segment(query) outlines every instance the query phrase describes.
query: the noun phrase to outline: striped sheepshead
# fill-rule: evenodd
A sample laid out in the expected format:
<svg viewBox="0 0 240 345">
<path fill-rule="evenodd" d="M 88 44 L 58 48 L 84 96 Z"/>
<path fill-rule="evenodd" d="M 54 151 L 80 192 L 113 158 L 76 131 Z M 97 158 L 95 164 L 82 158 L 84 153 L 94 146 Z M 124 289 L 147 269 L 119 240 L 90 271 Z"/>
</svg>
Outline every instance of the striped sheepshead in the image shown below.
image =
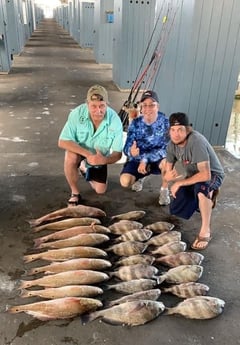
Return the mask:
<svg viewBox="0 0 240 345">
<path fill-rule="evenodd" d="M 129 281 L 131 280 L 145 278 L 155 279 L 159 278 L 155 275 L 158 273 L 158 269 L 155 267 L 151 265 L 141 264 L 134 264 L 136 265 L 124 266 L 121 267 L 117 270 L 109 273 L 110 276 L 114 276 L 124 281 Z"/>
<path fill-rule="evenodd" d="M 138 220 L 144 217 L 146 213 L 145 211 L 141 210 L 133 210 L 135 211 L 131 211 L 124 213 L 112 216 L 111 219 L 112 220 L 118 220 L 116 221 L 123 220 Z"/>
<path fill-rule="evenodd" d="M 109 251 L 113 251 L 116 255 L 120 256 L 124 256 L 140 254 L 144 252 L 147 248 L 147 244 L 137 241 L 125 241 L 127 242 L 122 242 L 118 244 L 113 245 L 104 250 Z"/>
<path fill-rule="evenodd" d="M 91 298 L 77 297 L 66 297 L 62 298 L 44 301 L 23 305 L 14 306 L 9 308 L 8 311 L 10 313 L 17 313 L 24 312 L 42 321 L 58 319 L 68 319 L 85 313 L 90 312 L 102 307 L 102 302 L 96 299 Z"/>
<path fill-rule="evenodd" d="M 196 296 L 206 295 L 208 292 L 209 291 L 209 287 L 207 285 L 200 283 L 193 282 L 189 282 L 187 283 L 183 283 L 164 288 L 161 290 L 166 293 L 170 293 L 175 295 L 181 298 L 188 298 Z"/>
<path fill-rule="evenodd" d="M 39 244 L 54 240 L 60 240 L 82 234 L 93 233 L 108 234 L 111 232 L 108 228 L 101 225 L 96 224 L 96 225 L 75 226 L 70 228 L 68 228 L 58 231 L 56 231 L 50 234 L 41 237 L 34 240 L 35 246 L 36 247 L 40 246 L 39 245 Z"/>
<path fill-rule="evenodd" d="M 67 271 L 76 270 L 100 270 L 100 271 L 108 268 L 112 266 L 111 262 L 107 260 L 98 258 L 78 258 L 74 259 L 68 260 L 61 262 L 53 262 L 47 265 L 32 268 L 28 271 L 28 275 L 33 275 L 43 272 L 41 273 L 48 274 L 54 274 Z"/>
<path fill-rule="evenodd" d="M 154 255 L 167 255 L 174 254 L 185 251 L 187 247 L 186 243 L 182 241 L 173 241 L 165 244 L 156 248 L 156 249 L 149 251 Z"/>
<path fill-rule="evenodd" d="M 146 228 L 152 230 L 154 232 L 159 233 L 167 231 L 171 231 L 175 226 L 174 224 L 164 221 L 159 221 L 155 222 L 146 226 Z"/>
<path fill-rule="evenodd" d="M 138 241 L 143 242 L 148 240 L 152 235 L 152 231 L 147 229 L 142 228 L 140 229 L 134 229 L 127 232 L 118 237 L 113 241 L 116 243 L 118 243 L 124 241 Z"/>
<path fill-rule="evenodd" d="M 221 299 L 215 297 L 205 296 L 195 296 L 197 297 L 188 298 L 178 304 L 174 307 L 170 308 L 166 308 L 166 312 L 165 315 L 179 314 L 187 318 L 194 319 L 210 319 L 216 317 L 221 314 L 226 303 Z"/>
<path fill-rule="evenodd" d="M 82 285 L 99 283 L 105 281 L 109 279 L 109 277 L 106 273 L 98 271 L 88 270 L 71 270 L 73 271 L 68 271 L 54 274 L 41 277 L 41 278 L 28 281 L 23 279 L 20 284 L 20 289 L 28 288 L 34 286 L 54 287 L 58 287 L 68 285 L 73 285 L 80 284 Z"/>
<path fill-rule="evenodd" d="M 111 233 L 117 235 L 121 235 L 129 231 L 134 229 L 138 229 L 143 228 L 143 224 L 139 222 L 131 220 L 121 220 L 113 224 L 108 227 L 110 229 Z"/>
<path fill-rule="evenodd" d="M 115 262 L 115 265 L 118 266 L 120 265 L 125 266 L 137 264 L 145 264 L 150 265 L 155 261 L 155 257 L 151 255 L 145 254 L 135 254 L 137 255 L 132 255 L 128 257 L 123 257 L 119 259 L 119 260 Z"/>
<path fill-rule="evenodd" d="M 47 288 L 39 290 L 27 290 L 23 289 L 20 296 L 24 298 L 37 296 L 43 298 L 49 299 L 53 299 L 67 297 L 92 297 L 101 294 L 103 294 L 103 290 L 99 287 L 91 285 L 68 285 L 59 287 L 51 288 Z"/>
<path fill-rule="evenodd" d="M 114 324 L 119 324 L 124 325 L 135 326 L 144 324 L 156 318 L 164 311 L 165 307 L 163 303 L 158 301 L 146 300 L 138 300 L 134 301 L 127 302 L 105 309 L 101 310 L 82 316 L 83 323 L 89 322 L 99 318 L 103 321 Z"/>
<path fill-rule="evenodd" d="M 161 246 L 167 243 L 175 241 L 180 241 L 181 239 L 181 232 L 177 231 L 167 231 L 155 236 L 154 236 L 146 242 L 148 243 L 146 244 L 150 245 Z"/>
<path fill-rule="evenodd" d="M 130 294 L 137 292 L 146 290 L 153 289 L 157 284 L 156 280 L 143 278 L 141 279 L 136 279 L 128 281 L 122 282 L 116 284 L 112 284 L 110 285 L 106 284 L 106 289 L 108 290 L 112 289 L 119 292 Z"/>
<path fill-rule="evenodd" d="M 165 281 L 169 283 L 177 283 L 194 282 L 198 280 L 201 276 L 203 272 L 203 267 L 199 265 L 181 265 L 170 269 L 166 272 L 159 276 L 159 284 Z"/>
<path fill-rule="evenodd" d="M 93 224 L 101 224 L 101 222 L 98 218 L 84 217 L 77 217 L 73 218 L 69 218 L 58 221 L 53 222 L 38 226 L 33 228 L 32 231 L 34 232 L 38 232 L 44 230 L 61 230 L 77 226 L 89 226 Z"/>
<path fill-rule="evenodd" d="M 196 252 L 178 252 L 180 253 L 173 254 L 155 258 L 155 260 L 156 262 L 169 267 L 176 267 L 180 265 L 195 265 L 193 264 L 199 265 L 201 264 L 204 258 L 205 257 L 201 254 Z"/>
<path fill-rule="evenodd" d="M 50 261 L 63 261 L 75 258 L 79 258 L 80 257 L 85 258 L 89 258 L 106 257 L 107 253 L 103 250 L 99 248 L 94 247 L 82 246 L 78 246 L 76 247 L 72 247 L 57 249 L 47 250 L 49 251 L 34 254 L 24 255 L 23 258 L 24 262 L 27 263 L 40 259 Z"/>
<path fill-rule="evenodd" d="M 158 299 L 161 294 L 161 290 L 159 289 L 151 289 L 149 290 L 141 291 L 127 295 L 117 299 L 111 301 L 106 305 L 111 306 L 112 306 L 123 303 L 136 300 L 158 300 Z"/>
<path fill-rule="evenodd" d="M 77 205 L 56 210 L 36 219 L 29 220 L 29 225 L 30 223 L 31 227 L 35 227 L 40 225 L 45 222 L 49 222 L 60 218 L 65 218 L 69 217 L 73 218 L 86 217 L 93 217 L 97 218 L 106 216 L 106 213 L 102 210 L 98 208 L 89 206 L 81 205 Z"/>
<path fill-rule="evenodd" d="M 45 242 L 47 243 L 42 243 L 37 246 L 34 247 L 38 249 L 49 248 L 56 248 L 54 249 L 70 247 L 83 246 L 90 246 L 94 247 L 105 242 L 109 241 L 109 237 L 108 236 L 104 234 L 92 233 L 83 233 L 78 235 L 64 239 L 55 241 Z"/>
</svg>

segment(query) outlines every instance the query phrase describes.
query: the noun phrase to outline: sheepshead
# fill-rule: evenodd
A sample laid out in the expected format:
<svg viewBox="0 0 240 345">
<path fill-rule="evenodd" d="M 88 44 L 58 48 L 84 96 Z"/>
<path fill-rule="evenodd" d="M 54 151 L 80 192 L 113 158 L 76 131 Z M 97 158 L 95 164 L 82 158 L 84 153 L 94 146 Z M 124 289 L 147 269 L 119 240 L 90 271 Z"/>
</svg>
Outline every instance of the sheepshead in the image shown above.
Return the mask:
<svg viewBox="0 0 240 345">
<path fill-rule="evenodd" d="M 125 266 L 120 267 L 119 269 L 109 273 L 110 276 L 114 276 L 124 281 L 128 281 L 136 279 L 147 278 L 154 279 L 152 278 L 157 278 L 156 275 L 158 273 L 158 269 L 152 265 L 136 264 L 135 265 Z"/>
<path fill-rule="evenodd" d="M 172 287 L 167 287 L 162 289 L 162 291 L 166 293 L 170 293 L 175 295 L 181 298 L 188 298 L 196 296 L 205 295 L 206 295 L 209 290 L 209 288 L 207 285 L 200 283 L 193 282 L 189 282 L 187 283 L 183 283 L 171 286 Z"/>
<path fill-rule="evenodd" d="M 144 227 L 158 233 L 159 231 L 159 233 L 167 231 L 171 231 L 175 226 L 174 224 L 164 221 L 159 221 L 152 223 Z"/>
<path fill-rule="evenodd" d="M 199 265 L 201 264 L 204 258 L 205 257 L 201 254 L 196 252 L 179 252 L 179 253 L 168 255 L 160 257 L 156 257 L 155 262 L 170 267 L 176 267 L 180 265 L 195 265 L 193 264 Z"/>
<path fill-rule="evenodd" d="M 181 265 L 170 269 L 166 272 L 159 276 L 159 284 L 165 281 L 169 283 L 179 283 L 194 282 L 198 280 L 201 276 L 203 272 L 203 267 L 199 265 Z"/>
<path fill-rule="evenodd" d="M 142 253 L 147 249 L 147 245 L 142 242 L 136 241 L 125 241 L 127 242 L 122 242 L 118 244 L 113 245 L 104 250 L 109 251 L 113 251 L 116 255 L 121 256 L 135 255 L 138 254 Z"/>
<path fill-rule="evenodd" d="M 31 227 L 35 227 L 40 225 L 45 222 L 49 222 L 60 218 L 65 218 L 69 217 L 73 218 L 86 217 L 95 217 L 97 218 L 106 216 L 106 213 L 102 210 L 98 208 L 89 206 L 81 205 L 77 205 L 56 210 L 36 219 L 33 219 L 29 220 L 29 225 L 30 223 Z"/>
<path fill-rule="evenodd" d="M 149 239 L 152 235 L 152 231 L 147 229 L 142 228 L 140 229 L 134 229 L 127 232 L 118 237 L 113 241 L 116 243 L 118 243 L 124 241 L 138 241 L 143 242 Z"/>
<path fill-rule="evenodd" d="M 127 302 L 137 300 L 157 300 L 161 294 L 161 290 L 159 289 L 151 289 L 149 290 L 141 291 L 128 295 L 125 296 L 118 299 L 113 300 L 109 302 L 108 302 L 107 306 L 112 306 Z"/>
<path fill-rule="evenodd" d="M 135 211 L 131 211 L 124 213 L 112 216 L 111 219 L 112 220 L 138 220 L 144 217 L 146 213 L 145 211 L 141 210 L 133 210 Z"/>
<path fill-rule="evenodd" d="M 108 227 L 113 234 L 117 235 L 121 235 L 129 231 L 134 229 L 138 229 L 143 228 L 143 224 L 139 222 L 135 221 L 127 220 L 122 220 L 113 224 Z"/>
<path fill-rule="evenodd" d="M 107 235 L 103 234 L 94 233 L 84 234 L 84 233 L 72 237 L 60 240 L 43 243 L 42 243 L 37 246 L 34 247 L 38 249 L 49 248 L 64 248 L 68 247 L 85 246 L 90 246 L 94 247 L 105 242 L 109 241 L 109 237 Z"/>
<path fill-rule="evenodd" d="M 157 254 L 158 255 L 167 255 L 174 254 L 185 251 L 187 246 L 185 242 L 181 241 L 171 241 L 173 242 L 169 242 L 153 250 L 150 250 L 150 251 L 153 255 Z"/>
<path fill-rule="evenodd" d="M 9 313 L 17 313 L 24 312 L 42 321 L 58 319 L 65 319 L 72 318 L 76 316 L 96 310 L 98 308 L 102 307 L 102 302 L 96 299 L 91 298 L 79 297 L 67 297 L 45 301 L 38 302 L 24 305 L 20 305 L 11 307 L 8 310 Z"/>
<path fill-rule="evenodd" d="M 136 279 L 128 281 L 122 282 L 116 284 L 112 284 L 110 285 L 106 284 L 106 289 L 108 290 L 112 289 L 118 292 L 126 293 L 129 294 L 141 291 L 152 289 L 157 285 L 157 282 L 155 280 L 151 279 L 148 279 L 142 278 L 140 279 Z"/>
<path fill-rule="evenodd" d="M 77 259 L 73 259 L 61 262 L 53 262 L 48 265 L 33 268 L 28 271 L 28 275 L 33 275 L 43 272 L 41 273 L 48 274 L 53 274 L 67 271 L 76 270 L 100 270 L 100 271 L 108 268 L 112 266 L 111 262 L 107 260 L 96 258 L 75 258 Z"/>
<path fill-rule="evenodd" d="M 170 308 L 166 308 L 166 312 L 165 315 L 179 314 L 187 318 L 194 319 L 210 319 L 216 317 L 221 314 L 225 305 L 225 301 L 221 299 L 215 297 L 205 296 L 195 296 L 197 297 L 188 298 L 183 301 L 179 303 L 174 307 Z"/>
<path fill-rule="evenodd" d="M 64 239 L 78 235 L 82 234 L 93 233 L 109 234 L 111 232 L 108 228 L 101 225 L 91 225 L 87 226 L 77 226 L 69 228 L 54 232 L 45 236 L 35 239 L 34 240 L 35 247 L 38 247 L 39 244 L 47 242 L 47 241 Z"/>
<path fill-rule="evenodd" d="M 87 323 L 99 318 L 103 321 L 108 323 L 135 326 L 144 324 L 156 318 L 163 312 L 165 308 L 163 303 L 161 302 L 149 300 L 137 300 L 135 301 L 126 302 L 115 306 L 105 309 L 93 312 L 89 314 L 82 316 L 82 320 L 83 324 Z"/>
<path fill-rule="evenodd" d="M 99 287 L 90 285 L 67 285 L 65 286 L 58 287 L 52 288 L 47 288 L 39 290 L 28 290 L 24 289 L 22 290 L 20 295 L 22 298 L 35 297 L 35 296 L 48 299 L 53 299 L 67 297 L 92 297 L 101 294 L 103 294 L 103 290 Z"/>
<path fill-rule="evenodd" d="M 120 265 L 125 266 L 137 264 L 147 264 L 151 265 L 155 260 L 155 257 L 151 255 L 143 254 L 135 254 L 137 255 L 132 255 L 128 257 L 124 257 L 115 262 L 115 265 L 118 266 Z"/>
<path fill-rule="evenodd" d="M 109 279 L 109 277 L 106 273 L 98 271 L 90 270 L 71 270 L 73 271 L 68 271 L 50 275 L 44 276 L 38 279 L 28 281 L 23 279 L 20 284 L 20 289 L 28 288 L 33 286 L 56 287 L 79 284 L 83 285 L 99 283 L 105 281 Z"/>
<path fill-rule="evenodd" d="M 181 232 L 177 231 L 167 231 L 155 236 L 154 236 L 146 242 L 148 243 L 146 244 L 150 245 L 161 246 L 167 243 L 175 241 L 180 241 L 181 239 Z"/>
<path fill-rule="evenodd" d="M 47 250 L 49 251 L 34 254 L 24 255 L 23 258 L 24 262 L 27 263 L 40 259 L 50 261 L 63 261 L 75 258 L 79 258 L 80 257 L 85 258 L 89 258 L 106 257 L 107 253 L 103 250 L 99 248 L 94 247 L 82 246 L 78 246 L 76 247 L 72 247 L 57 249 Z"/>
<path fill-rule="evenodd" d="M 38 232 L 44 230 L 62 230 L 68 228 L 70 228 L 76 226 L 85 226 L 95 224 L 101 224 L 101 221 L 97 218 L 86 217 L 82 217 L 78 218 L 76 217 L 74 218 L 70 218 L 57 221 L 51 223 L 47 223 L 43 225 L 42 225 L 32 228 L 32 232 Z"/>
</svg>

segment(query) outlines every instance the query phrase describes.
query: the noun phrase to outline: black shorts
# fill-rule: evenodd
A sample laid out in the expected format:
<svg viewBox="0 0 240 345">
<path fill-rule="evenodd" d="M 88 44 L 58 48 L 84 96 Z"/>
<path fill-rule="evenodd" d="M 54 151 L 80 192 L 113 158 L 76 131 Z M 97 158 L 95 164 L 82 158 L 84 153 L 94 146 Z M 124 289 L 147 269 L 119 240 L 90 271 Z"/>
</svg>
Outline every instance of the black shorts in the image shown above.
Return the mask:
<svg viewBox="0 0 240 345">
<path fill-rule="evenodd" d="M 93 167 L 88 167 L 86 172 L 85 177 L 86 181 L 95 181 L 99 183 L 103 183 L 106 184 L 107 180 L 107 165 L 103 165 L 99 166 Z"/>
</svg>

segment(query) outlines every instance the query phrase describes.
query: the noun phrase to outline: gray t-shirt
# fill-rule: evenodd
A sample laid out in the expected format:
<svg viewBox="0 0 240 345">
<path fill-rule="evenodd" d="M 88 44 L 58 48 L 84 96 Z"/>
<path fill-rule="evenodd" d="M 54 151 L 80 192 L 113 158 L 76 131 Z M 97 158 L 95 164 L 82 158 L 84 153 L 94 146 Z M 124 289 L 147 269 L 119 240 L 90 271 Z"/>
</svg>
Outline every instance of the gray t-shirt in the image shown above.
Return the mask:
<svg viewBox="0 0 240 345">
<path fill-rule="evenodd" d="M 224 171 L 222 166 L 213 148 L 204 136 L 196 131 L 194 130 L 189 134 L 186 145 L 184 147 L 180 147 L 176 145 L 170 141 L 167 147 L 167 161 L 174 164 L 175 167 L 179 174 L 184 175 L 184 177 L 188 177 L 192 176 L 198 172 L 197 163 L 205 161 L 209 161 L 211 173 L 217 175 L 224 176 Z"/>
</svg>

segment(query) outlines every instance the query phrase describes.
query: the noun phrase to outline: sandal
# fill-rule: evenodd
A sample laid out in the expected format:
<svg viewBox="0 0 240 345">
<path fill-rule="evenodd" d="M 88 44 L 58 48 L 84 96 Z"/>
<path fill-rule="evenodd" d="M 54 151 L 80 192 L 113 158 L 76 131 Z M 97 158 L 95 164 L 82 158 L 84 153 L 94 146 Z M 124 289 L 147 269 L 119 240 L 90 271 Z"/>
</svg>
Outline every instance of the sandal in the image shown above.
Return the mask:
<svg viewBox="0 0 240 345">
<path fill-rule="evenodd" d="M 72 193 L 69 200 L 68 201 L 68 206 L 76 206 L 80 204 L 81 204 L 82 200 L 81 196 L 80 194 L 76 194 Z M 70 200 L 73 198 L 77 199 L 73 201 Z"/>
<path fill-rule="evenodd" d="M 200 251 L 198 250 L 203 250 L 207 248 L 209 243 L 212 238 L 211 236 L 207 237 L 205 237 L 197 236 L 192 245 L 191 246 L 192 249 L 196 250 Z M 198 247 L 199 242 L 200 244 L 201 242 L 205 242 L 204 246 Z"/>
</svg>

